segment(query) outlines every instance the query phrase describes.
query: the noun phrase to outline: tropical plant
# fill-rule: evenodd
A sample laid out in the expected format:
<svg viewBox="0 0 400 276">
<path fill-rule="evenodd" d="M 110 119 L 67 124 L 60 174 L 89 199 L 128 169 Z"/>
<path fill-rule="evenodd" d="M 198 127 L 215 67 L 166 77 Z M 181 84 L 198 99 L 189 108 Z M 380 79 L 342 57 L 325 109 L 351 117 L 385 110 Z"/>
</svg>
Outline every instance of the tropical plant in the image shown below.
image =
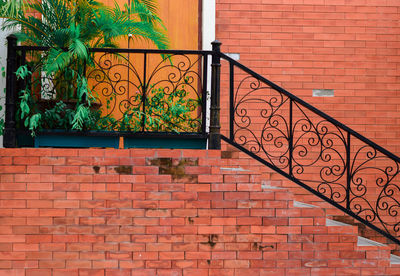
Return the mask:
<svg viewBox="0 0 400 276">
<path fill-rule="evenodd" d="M 144 100 L 142 94 L 136 95 L 133 102 L 141 104 L 133 105 L 125 110 L 119 120 L 115 119 L 112 115 L 102 116 L 101 111 L 97 114 L 97 126 L 102 129 L 124 131 L 132 131 L 136 132 L 140 131 L 153 132 L 195 132 L 199 131 L 200 121 L 192 114 L 198 111 L 198 108 L 201 104 L 201 99 L 195 99 L 191 97 L 186 90 L 184 84 L 180 87 L 176 87 L 173 92 L 167 93 L 168 89 L 162 87 L 156 88 L 151 88 Z"/>
<path fill-rule="evenodd" d="M 39 107 L 31 105 L 43 95 L 31 87 L 36 80 L 44 77 L 51 80 L 55 93 L 50 97 L 60 102 L 74 98 L 76 102 L 75 112 L 69 123 L 73 129 L 83 129 L 90 116 L 90 106 L 93 99 L 92 93 L 88 87 L 88 82 L 85 76 L 84 67 L 93 65 L 94 54 L 88 52 L 88 47 L 117 47 L 118 41 L 121 37 L 131 36 L 135 39 L 143 39 L 154 43 L 156 47 L 163 49 L 167 47 L 168 41 L 163 31 L 164 27 L 161 20 L 157 15 L 155 0 L 132 0 L 129 5 L 125 4 L 122 8 L 116 2 L 113 7 L 108 7 L 94 0 L 0 0 L 0 17 L 5 18 L 3 29 L 17 29 L 16 35 L 19 41 L 27 45 L 43 46 L 48 47 L 46 51 L 31 57 L 29 62 L 30 68 L 20 68 L 19 77 L 26 80 L 27 86 L 20 94 L 21 104 L 21 118 L 32 131 L 41 125 L 40 121 L 43 120 L 45 111 L 41 111 Z"/>
</svg>

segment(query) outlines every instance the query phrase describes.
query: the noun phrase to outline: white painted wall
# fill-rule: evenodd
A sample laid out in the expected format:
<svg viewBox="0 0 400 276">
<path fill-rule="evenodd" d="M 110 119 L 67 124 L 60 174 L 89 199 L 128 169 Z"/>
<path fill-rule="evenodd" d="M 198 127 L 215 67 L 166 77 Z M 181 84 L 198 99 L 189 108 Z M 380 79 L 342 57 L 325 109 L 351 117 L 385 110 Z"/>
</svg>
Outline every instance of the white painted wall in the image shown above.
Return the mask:
<svg viewBox="0 0 400 276">
<path fill-rule="evenodd" d="M 2 31 L 0 28 L 0 69 L 3 68 L 3 66 L 5 71 L 6 66 L 7 48 L 6 41 L 6 37 L 12 32 L 10 31 Z M 0 118 L 4 118 L 5 104 L 5 96 L 6 78 L 2 76 L 1 69 L 0 72 L 0 104 L 3 108 L 0 112 Z M 3 136 L 0 136 L 0 147 L 3 147 Z M 0 19 L 0 25 L 1 27 L 3 23 L 3 19 Z"/>
<path fill-rule="evenodd" d="M 212 48 L 211 42 L 215 41 L 216 9 L 216 0 L 203 0 L 202 3 L 202 50 L 211 50 Z M 211 98 L 207 97 L 207 105 L 206 112 L 207 110 L 206 119 L 206 125 L 207 131 L 209 130 L 210 118 L 210 99 Z M 210 92 L 211 90 L 211 58 L 209 58 L 208 63 L 209 65 L 207 73 L 209 77 L 208 76 L 207 91 Z"/>
<path fill-rule="evenodd" d="M 211 42 L 215 40 L 215 33 L 216 11 L 216 0 L 203 0 L 202 3 L 202 37 L 202 49 L 205 50 L 211 50 Z"/>
</svg>

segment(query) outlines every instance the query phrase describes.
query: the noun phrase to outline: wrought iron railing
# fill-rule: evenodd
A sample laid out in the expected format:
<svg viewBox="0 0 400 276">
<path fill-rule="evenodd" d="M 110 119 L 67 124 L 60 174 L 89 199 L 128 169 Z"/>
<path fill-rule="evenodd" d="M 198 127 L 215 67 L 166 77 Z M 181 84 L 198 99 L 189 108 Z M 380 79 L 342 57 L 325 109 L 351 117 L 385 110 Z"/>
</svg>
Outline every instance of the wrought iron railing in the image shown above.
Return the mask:
<svg viewBox="0 0 400 276">
<path fill-rule="evenodd" d="M 41 127 L 36 133 L 40 134 L 54 128 L 62 128 L 62 132 L 76 133 L 83 132 L 93 135 L 138 136 L 174 137 L 189 138 L 207 137 L 206 116 L 207 94 L 207 84 L 210 80 L 208 66 L 214 51 L 165 50 L 112 49 L 88 49 L 92 61 L 83 65 L 84 74 L 87 80 L 89 90 L 94 97 L 90 99 L 90 107 L 95 121 L 91 126 L 77 132 L 62 126 L 56 126 L 50 124 L 50 120 L 43 120 Z M 64 73 L 47 75 L 41 70 L 41 58 L 49 48 L 30 46 L 18 46 L 14 36 L 10 36 L 8 40 L 6 114 L 4 146 L 9 147 L 17 146 L 17 134 L 28 132 L 20 115 L 20 110 L 21 91 L 29 91 L 31 108 L 46 115 L 45 111 L 57 109 L 72 110 L 76 104 L 77 84 L 77 75 Z M 19 67 L 27 64 L 28 69 L 33 74 L 23 80 L 17 78 L 15 74 Z M 62 116 L 69 116 L 64 112 Z M 60 101 L 64 102 L 57 107 Z"/>
<path fill-rule="evenodd" d="M 257 160 L 283 175 L 309 191 L 382 234 L 399 245 L 400 225 L 400 158 L 295 96 L 229 57 L 221 53 L 222 58 L 227 61 L 229 80 L 228 84 L 230 113 L 227 136 L 222 135 L 222 139 L 238 148 Z"/>
</svg>

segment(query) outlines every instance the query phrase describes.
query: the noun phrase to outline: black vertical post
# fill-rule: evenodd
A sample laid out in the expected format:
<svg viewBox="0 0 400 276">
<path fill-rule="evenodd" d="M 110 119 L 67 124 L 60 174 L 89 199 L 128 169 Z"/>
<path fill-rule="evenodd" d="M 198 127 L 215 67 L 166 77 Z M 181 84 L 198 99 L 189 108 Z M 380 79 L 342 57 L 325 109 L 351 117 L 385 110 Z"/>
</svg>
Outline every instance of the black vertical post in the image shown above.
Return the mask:
<svg viewBox="0 0 400 276">
<path fill-rule="evenodd" d="M 205 54 L 203 56 L 203 79 L 201 96 L 202 112 L 202 123 L 201 128 L 202 134 L 206 134 L 206 122 L 207 118 L 206 114 L 207 110 L 207 86 L 208 66 L 208 60 L 209 56 Z"/>
<path fill-rule="evenodd" d="M 289 148 L 289 175 L 293 177 L 293 101 L 290 97 L 289 114 L 289 134 L 288 132 L 289 138 L 288 144 Z"/>
<path fill-rule="evenodd" d="M 230 64 L 230 72 L 229 70 L 230 78 L 229 76 L 230 82 L 230 94 L 229 98 L 230 112 L 230 134 L 229 136 L 231 141 L 234 141 L 234 119 L 235 121 L 234 112 L 235 112 L 234 107 L 234 67 L 231 61 Z"/>
<path fill-rule="evenodd" d="M 147 71 L 146 73 L 147 63 L 147 55 L 148 54 L 144 53 L 144 57 L 143 64 L 144 64 L 143 71 L 143 75 L 142 94 L 142 117 L 142 131 L 145 132 L 146 126 L 146 118 L 147 120 L 146 111 L 146 105 L 147 99 L 146 101 L 147 94 L 146 96 L 147 88 L 147 82 L 146 77 Z"/>
<path fill-rule="evenodd" d="M 350 132 L 347 132 L 346 154 L 346 166 L 347 178 L 346 197 L 346 207 L 349 211 L 350 209 L 350 198 L 351 180 L 351 176 L 350 155 L 351 147 L 350 140 L 350 136 L 351 138 Z"/>
<path fill-rule="evenodd" d="M 8 48 L 7 46 L 7 57 L 6 80 L 6 93 L 5 116 L 5 126 L 3 140 L 3 146 L 7 148 L 16 148 L 16 105 L 17 93 L 16 89 L 17 85 L 16 73 L 17 65 L 16 51 L 17 43 L 17 39 L 15 35 L 11 35 L 7 37 Z"/>
<path fill-rule="evenodd" d="M 209 149 L 221 149 L 220 124 L 220 71 L 221 67 L 220 60 L 220 47 L 222 43 L 217 40 L 212 42 L 212 52 L 213 50 L 212 58 L 212 62 L 211 66 L 212 68 L 211 91 L 211 101 L 210 124 L 209 145 Z"/>
</svg>

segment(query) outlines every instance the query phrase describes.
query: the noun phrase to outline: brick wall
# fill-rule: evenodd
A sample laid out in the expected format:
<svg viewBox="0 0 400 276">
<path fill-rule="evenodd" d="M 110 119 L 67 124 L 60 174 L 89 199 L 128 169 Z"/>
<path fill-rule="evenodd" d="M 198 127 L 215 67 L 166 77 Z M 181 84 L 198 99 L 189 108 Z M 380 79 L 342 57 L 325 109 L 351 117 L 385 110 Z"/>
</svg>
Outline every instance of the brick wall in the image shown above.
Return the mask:
<svg viewBox="0 0 400 276">
<path fill-rule="evenodd" d="M 400 86 L 399 80 L 400 66 L 399 60 L 400 48 L 400 27 L 398 23 L 400 18 L 400 3 L 396 0 L 356 0 L 352 1 L 300 0 L 287 1 L 283 0 L 256 0 L 252 1 L 236 0 L 217 0 L 217 26 L 216 37 L 223 43 L 222 52 L 240 53 L 240 62 L 347 125 L 381 145 L 399 154 L 400 148 L 398 141 L 400 134 L 400 99 L 398 93 Z M 312 98 L 312 89 L 334 89 L 335 96 L 331 98 Z M 222 99 L 222 107 L 228 110 L 227 101 Z M 226 98 L 227 90 L 223 89 L 224 96 Z M 225 114 L 224 125 L 228 121 Z"/>
<path fill-rule="evenodd" d="M 292 195 L 285 189 L 261 190 L 261 175 L 253 171 L 230 171 L 218 151 L 193 150 L 35 149 L 1 149 L 0 154 L 0 276 L 19 275 L 29 276 L 66 275 L 70 276 L 85 275 L 248 275 L 343 275 L 350 272 L 354 275 L 398 275 L 400 268 L 389 265 L 389 247 L 375 247 L 364 248 L 357 246 L 357 228 L 353 226 L 326 226 L 324 209 L 293 207 Z"/>
</svg>

